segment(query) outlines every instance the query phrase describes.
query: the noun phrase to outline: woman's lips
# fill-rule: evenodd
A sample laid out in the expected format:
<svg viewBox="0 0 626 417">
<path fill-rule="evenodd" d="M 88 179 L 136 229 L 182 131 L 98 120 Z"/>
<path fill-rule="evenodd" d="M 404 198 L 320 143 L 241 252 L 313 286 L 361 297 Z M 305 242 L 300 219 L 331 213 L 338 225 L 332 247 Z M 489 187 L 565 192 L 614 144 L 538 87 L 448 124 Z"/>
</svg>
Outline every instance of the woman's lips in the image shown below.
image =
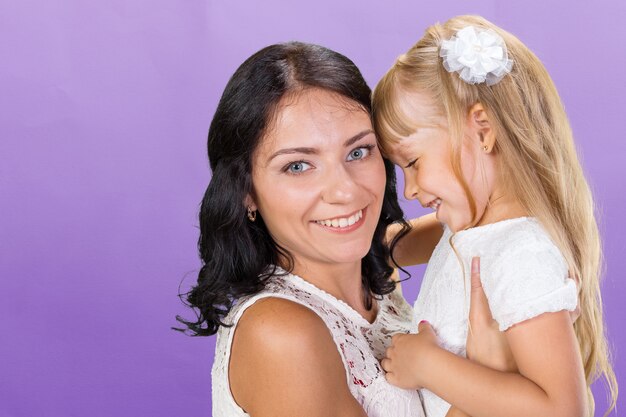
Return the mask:
<svg viewBox="0 0 626 417">
<path fill-rule="evenodd" d="M 366 212 L 366 208 L 357 211 L 350 215 L 332 218 L 331 219 L 319 220 L 314 221 L 314 223 L 327 230 L 335 232 L 349 232 L 354 230 L 361 226 L 364 222 Z"/>
</svg>

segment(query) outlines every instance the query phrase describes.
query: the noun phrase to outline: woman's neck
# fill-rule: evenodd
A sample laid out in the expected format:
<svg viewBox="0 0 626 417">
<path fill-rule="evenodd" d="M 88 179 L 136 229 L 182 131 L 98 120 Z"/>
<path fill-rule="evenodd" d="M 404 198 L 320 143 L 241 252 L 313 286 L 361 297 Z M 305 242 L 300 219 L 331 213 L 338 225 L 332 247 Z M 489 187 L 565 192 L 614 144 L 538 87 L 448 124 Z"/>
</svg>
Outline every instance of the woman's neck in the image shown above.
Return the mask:
<svg viewBox="0 0 626 417">
<path fill-rule="evenodd" d="M 307 260 L 294 259 L 294 267 L 292 272 L 324 291 L 347 304 L 367 320 L 371 322 L 377 313 L 375 308 L 367 310 L 365 306 L 365 300 L 363 296 L 363 289 L 361 269 L 361 262 L 347 263 L 326 263 Z"/>
</svg>

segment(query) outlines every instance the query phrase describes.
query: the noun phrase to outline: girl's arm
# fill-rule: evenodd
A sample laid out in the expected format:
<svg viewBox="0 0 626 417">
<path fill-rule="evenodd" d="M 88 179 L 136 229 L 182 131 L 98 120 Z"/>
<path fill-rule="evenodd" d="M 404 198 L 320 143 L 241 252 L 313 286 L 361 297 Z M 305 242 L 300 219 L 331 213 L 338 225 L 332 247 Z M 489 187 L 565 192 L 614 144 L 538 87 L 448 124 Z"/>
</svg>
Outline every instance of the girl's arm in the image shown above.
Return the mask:
<svg viewBox="0 0 626 417">
<path fill-rule="evenodd" d="M 346 378 L 346 372 L 337 349 L 325 324 L 315 313 L 303 306 L 285 299 L 270 298 L 258 301 L 245 312 L 238 323 L 233 340 L 229 374 L 230 388 L 237 403 L 250 415 L 256 417 L 290 417 L 294 416 L 313 417 L 340 416 L 357 417 L 367 417 L 363 409 L 349 391 Z"/>
<path fill-rule="evenodd" d="M 438 222 L 434 213 L 432 213 L 409 221 L 412 228 L 397 244 L 394 249 L 393 255 L 395 260 L 399 266 L 406 266 L 426 263 L 429 259 L 435 247 L 443 234 L 443 226 Z M 390 243 L 395 236 L 401 229 L 400 225 L 396 224 L 388 226 L 386 240 Z"/>
<path fill-rule="evenodd" d="M 585 378 L 576 339 L 568 312 L 547 313 L 518 325 L 506 331 L 507 338 L 519 369 L 519 374 L 493 370 L 451 353 L 437 346 L 435 334 L 428 324 L 423 323 L 419 328 L 423 341 L 398 340 L 398 349 L 422 353 L 414 355 L 411 365 L 414 385 L 425 387 L 474 417 L 521 416 L 535 415 L 539 416 L 568 417 L 584 416 L 587 411 Z M 394 384 L 395 376 L 392 372 L 389 381 Z"/>
<path fill-rule="evenodd" d="M 518 324 L 505 332 L 506 338 L 514 359 L 512 366 L 519 369 L 519 374 L 491 369 L 467 359 L 459 357 L 439 347 L 433 329 L 426 323 L 420 323 L 418 335 L 396 335 L 382 364 L 390 383 L 406 388 L 426 387 L 450 403 L 475 417 L 520 416 L 534 415 L 567 416 L 583 416 L 587 411 L 586 385 L 577 342 L 568 311 L 562 311 L 557 313 L 547 313 Z M 472 280 L 474 284 L 478 272 L 472 268 Z M 479 316 L 485 318 L 484 310 Z"/>
</svg>

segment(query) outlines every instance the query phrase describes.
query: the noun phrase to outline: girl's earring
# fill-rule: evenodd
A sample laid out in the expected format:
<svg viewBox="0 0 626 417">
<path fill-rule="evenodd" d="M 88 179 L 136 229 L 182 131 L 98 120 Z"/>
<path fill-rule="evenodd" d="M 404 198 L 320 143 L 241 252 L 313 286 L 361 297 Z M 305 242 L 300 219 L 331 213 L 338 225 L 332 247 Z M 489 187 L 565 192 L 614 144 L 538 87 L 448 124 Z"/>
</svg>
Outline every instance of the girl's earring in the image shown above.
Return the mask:
<svg viewBox="0 0 626 417">
<path fill-rule="evenodd" d="M 256 220 L 257 215 L 257 211 L 250 208 L 250 206 L 248 206 L 247 209 L 247 216 L 250 221 L 253 222 Z"/>
<path fill-rule="evenodd" d="M 483 145 L 481 148 L 483 151 L 488 153 L 489 151 L 489 149 L 487 145 Z M 484 143 L 484 137 L 482 133 L 479 133 L 480 138 L 480 142 L 483 143 Z"/>
</svg>

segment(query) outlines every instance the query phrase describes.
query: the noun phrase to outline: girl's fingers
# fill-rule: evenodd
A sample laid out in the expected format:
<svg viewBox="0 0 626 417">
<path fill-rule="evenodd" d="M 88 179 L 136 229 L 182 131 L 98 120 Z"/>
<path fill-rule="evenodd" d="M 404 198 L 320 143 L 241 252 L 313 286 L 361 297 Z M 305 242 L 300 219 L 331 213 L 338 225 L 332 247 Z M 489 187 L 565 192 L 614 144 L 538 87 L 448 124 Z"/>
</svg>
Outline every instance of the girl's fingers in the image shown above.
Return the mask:
<svg viewBox="0 0 626 417">
<path fill-rule="evenodd" d="M 471 282 L 470 305 L 470 310 L 469 315 L 470 325 L 477 325 L 480 323 L 490 323 L 493 319 L 492 315 L 480 278 L 480 258 L 475 256 L 472 260 L 471 271 Z"/>
<path fill-rule="evenodd" d="M 390 371 L 390 365 L 391 361 L 389 359 L 385 358 L 381 361 L 381 366 L 385 372 L 389 373 Z"/>
<path fill-rule="evenodd" d="M 472 258 L 471 269 L 471 285 L 472 289 L 477 288 L 482 288 L 482 284 L 480 280 L 480 257 L 474 257 Z"/>
<path fill-rule="evenodd" d="M 418 333 L 433 332 L 434 334 L 434 329 L 433 329 L 431 324 L 427 321 L 425 320 L 423 320 L 419 322 L 418 327 Z"/>
<path fill-rule="evenodd" d="M 389 383 L 393 385 L 397 385 L 396 384 L 395 378 L 393 373 L 388 372 L 386 373 L 385 374 L 385 378 L 387 381 Z"/>
</svg>

